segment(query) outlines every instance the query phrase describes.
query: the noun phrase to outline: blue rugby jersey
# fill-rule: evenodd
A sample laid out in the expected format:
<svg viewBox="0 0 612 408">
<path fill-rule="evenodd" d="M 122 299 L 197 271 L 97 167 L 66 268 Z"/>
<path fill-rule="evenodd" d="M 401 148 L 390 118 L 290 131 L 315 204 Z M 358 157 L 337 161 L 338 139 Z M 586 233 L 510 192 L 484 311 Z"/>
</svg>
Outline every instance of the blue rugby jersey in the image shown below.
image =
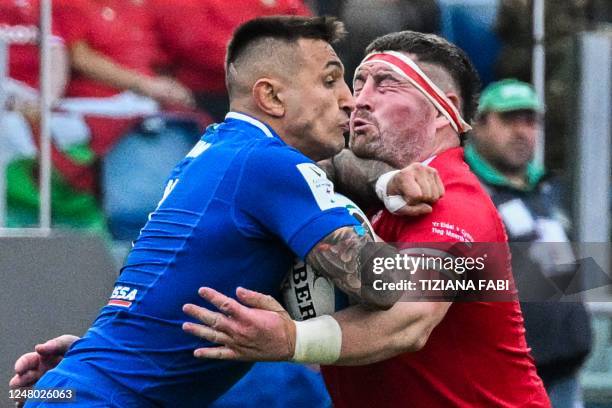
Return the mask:
<svg viewBox="0 0 612 408">
<path fill-rule="evenodd" d="M 234 297 L 236 287 L 241 286 L 278 297 L 281 281 L 288 272 L 295 254 L 303 259 L 318 241 L 340 227 L 358 224 L 344 207 L 334 201 L 333 185 L 313 162 L 295 149 L 285 144 L 271 128 L 247 115 L 230 111 L 223 123 L 211 126 L 189 154 L 175 168 L 169 178 L 164 196 L 144 227 L 128 258 L 109 301 L 82 339 L 76 342 L 57 369 L 50 371 L 54 375 L 73 377 L 76 384 L 96 384 L 97 375 L 104 377 L 103 388 L 116 383 L 118 388 L 143 398 L 139 405 L 188 406 L 205 406 L 225 392 L 249 370 L 251 363 L 194 359 L 192 350 L 210 344 L 183 332 L 180 325 L 189 318 L 181 310 L 186 302 L 212 307 L 196 295 L 199 287 L 208 286 Z M 37 386 L 44 386 L 45 376 Z"/>
</svg>

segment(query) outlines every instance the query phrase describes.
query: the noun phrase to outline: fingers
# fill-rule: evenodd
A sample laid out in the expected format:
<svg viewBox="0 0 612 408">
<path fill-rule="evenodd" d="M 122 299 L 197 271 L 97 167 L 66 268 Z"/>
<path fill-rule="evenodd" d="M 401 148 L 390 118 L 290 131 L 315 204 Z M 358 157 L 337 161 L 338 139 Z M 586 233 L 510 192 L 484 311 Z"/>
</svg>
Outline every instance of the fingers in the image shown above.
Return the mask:
<svg viewBox="0 0 612 408">
<path fill-rule="evenodd" d="M 435 183 L 438 189 L 438 193 L 440 198 L 444 196 L 445 192 L 445 188 L 441 178 L 438 172 L 436 170 L 434 173 L 434 177 Z"/>
<path fill-rule="evenodd" d="M 187 304 L 183 306 L 183 311 L 190 316 L 215 330 L 226 332 L 230 331 L 233 326 L 229 318 L 220 313 L 214 312 L 199 306 L 191 304 Z"/>
<path fill-rule="evenodd" d="M 435 169 L 419 164 L 415 164 L 414 167 L 415 171 L 414 176 L 416 181 L 421 189 L 422 193 L 422 197 L 415 197 L 415 203 L 418 202 L 435 203 L 443 194 L 444 188 L 438 173 Z"/>
<path fill-rule="evenodd" d="M 210 327 L 189 322 L 185 322 L 182 327 L 184 331 L 188 333 L 201 338 L 210 342 L 218 344 L 231 344 L 232 340 L 229 336 L 222 332 L 218 330 L 213 329 Z"/>
<path fill-rule="evenodd" d="M 40 354 L 46 356 L 63 356 L 74 342 L 79 339 L 77 336 L 65 334 L 55 338 L 51 339 L 44 343 L 35 346 L 35 351 Z"/>
<path fill-rule="evenodd" d="M 423 170 L 419 171 L 415 174 L 415 180 L 418 184 L 420 188 L 422 193 L 420 197 L 417 197 L 418 201 L 423 202 L 432 202 L 433 192 L 434 187 L 430 175 L 427 171 Z"/>
<path fill-rule="evenodd" d="M 428 214 L 432 212 L 432 206 L 424 203 L 415 205 L 406 205 L 393 213 L 400 216 L 406 216 L 413 217 Z"/>
<path fill-rule="evenodd" d="M 406 174 L 401 176 L 399 180 L 399 190 L 405 201 L 411 204 L 421 201 L 423 196 L 423 193 L 419 184 L 416 180 L 412 174 Z"/>
<path fill-rule="evenodd" d="M 237 287 L 236 294 L 239 299 L 244 305 L 255 308 L 260 309 L 277 312 L 284 312 L 284 309 L 272 296 L 253 291 L 241 287 Z"/>
<path fill-rule="evenodd" d="M 199 348 L 194 351 L 194 355 L 196 358 L 205 359 L 234 360 L 239 360 L 239 355 L 235 351 L 229 348 L 225 347 L 213 347 L 209 348 Z"/>
<path fill-rule="evenodd" d="M 397 183 L 394 189 L 397 188 L 405 201 L 412 205 L 416 205 L 422 203 L 433 204 L 443 196 L 444 192 L 444 187 L 436 169 L 417 163 L 413 163 L 400 171 L 394 178 L 393 182 Z M 420 207 L 420 209 L 413 211 L 425 211 L 428 207 Z"/>
<path fill-rule="evenodd" d="M 30 370 L 35 370 L 38 368 L 40 361 L 39 355 L 35 352 L 31 352 L 25 354 L 18 358 L 15 364 L 14 368 L 17 375 L 21 375 L 25 373 Z"/>
<path fill-rule="evenodd" d="M 200 296 L 218 308 L 221 313 L 215 312 L 200 306 L 189 304 L 183 305 L 183 311 L 188 315 L 199 321 L 212 330 L 204 330 L 202 325 L 196 329 L 194 325 L 188 324 L 183 328 L 187 331 L 195 335 L 212 341 L 211 337 L 223 343 L 227 342 L 229 337 L 224 337 L 222 341 L 217 332 L 228 333 L 235 331 L 235 323 L 231 320 L 238 317 L 245 312 L 246 308 L 235 300 L 211 288 L 200 288 L 198 292 Z"/>
<path fill-rule="evenodd" d="M 21 375 L 17 374 L 10 379 L 9 386 L 11 388 L 16 388 L 29 387 L 34 385 L 38 380 L 41 376 L 39 372 L 35 371 L 29 371 Z"/>
<path fill-rule="evenodd" d="M 427 171 L 428 181 L 431 191 L 431 198 L 430 196 L 431 203 L 435 202 L 443 196 L 444 192 L 444 187 L 438 173 L 435 169 L 427 167 Z"/>
<path fill-rule="evenodd" d="M 23 386 L 20 383 L 20 376 L 16 374 L 10 379 L 9 384 L 9 388 L 18 388 Z"/>
<path fill-rule="evenodd" d="M 208 301 L 218 308 L 224 315 L 231 317 L 236 317 L 242 313 L 246 309 L 235 300 L 211 288 L 204 287 L 199 289 L 198 294 L 204 299 Z"/>
</svg>

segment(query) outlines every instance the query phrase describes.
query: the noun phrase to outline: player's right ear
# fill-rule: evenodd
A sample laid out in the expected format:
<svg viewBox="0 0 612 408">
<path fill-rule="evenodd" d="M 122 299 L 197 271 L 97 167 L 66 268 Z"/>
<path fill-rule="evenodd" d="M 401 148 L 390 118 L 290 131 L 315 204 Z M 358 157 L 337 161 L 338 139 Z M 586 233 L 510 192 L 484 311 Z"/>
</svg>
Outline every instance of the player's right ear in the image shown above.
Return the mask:
<svg viewBox="0 0 612 408">
<path fill-rule="evenodd" d="M 285 113 L 285 107 L 283 102 L 279 95 L 282 90 L 282 84 L 277 80 L 269 78 L 261 78 L 253 85 L 252 92 L 253 98 L 256 105 L 261 111 L 273 117 L 282 117 Z"/>
</svg>

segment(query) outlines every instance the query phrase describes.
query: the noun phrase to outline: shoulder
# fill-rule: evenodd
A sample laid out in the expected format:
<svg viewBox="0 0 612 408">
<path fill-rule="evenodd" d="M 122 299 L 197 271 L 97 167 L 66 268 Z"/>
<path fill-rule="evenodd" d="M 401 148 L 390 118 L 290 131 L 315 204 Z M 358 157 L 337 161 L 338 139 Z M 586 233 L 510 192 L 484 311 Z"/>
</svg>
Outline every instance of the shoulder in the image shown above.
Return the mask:
<svg viewBox="0 0 612 408">
<path fill-rule="evenodd" d="M 253 167 L 260 168 L 271 175 L 282 176 L 282 174 L 273 174 L 282 171 L 288 171 L 293 172 L 294 169 L 299 170 L 303 168 L 309 169 L 314 168 L 322 172 L 312 160 L 296 149 L 275 138 L 259 138 L 252 142 L 248 148 L 248 166 Z"/>
</svg>

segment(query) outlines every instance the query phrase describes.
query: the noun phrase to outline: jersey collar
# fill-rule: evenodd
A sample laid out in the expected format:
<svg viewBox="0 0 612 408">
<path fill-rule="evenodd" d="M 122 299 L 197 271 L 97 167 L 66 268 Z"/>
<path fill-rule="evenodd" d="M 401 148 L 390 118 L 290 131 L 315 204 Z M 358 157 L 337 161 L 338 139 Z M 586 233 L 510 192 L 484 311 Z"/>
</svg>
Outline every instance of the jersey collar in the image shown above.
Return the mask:
<svg viewBox="0 0 612 408">
<path fill-rule="evenodd" d="M 273 138 L 277 135 L 271 128 L 262 122 L 257 119 L 245 114 L 231 111 L 226 114 L 225 120 L 232 119 L 241 121 L 246 122 L 256 127 L 262 131 L 267 137 Z"/>
</svg>

